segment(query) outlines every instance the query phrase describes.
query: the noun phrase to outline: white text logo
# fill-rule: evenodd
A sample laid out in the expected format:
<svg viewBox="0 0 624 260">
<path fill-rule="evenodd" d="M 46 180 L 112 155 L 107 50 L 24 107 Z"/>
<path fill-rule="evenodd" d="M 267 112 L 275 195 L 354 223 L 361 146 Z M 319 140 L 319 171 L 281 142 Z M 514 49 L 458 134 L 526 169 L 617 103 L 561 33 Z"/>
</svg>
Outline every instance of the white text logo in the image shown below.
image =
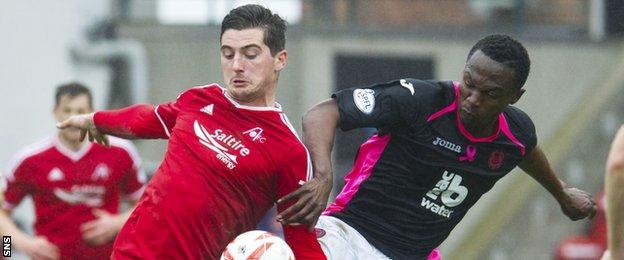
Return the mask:
<svg viewBox="0 0 624 260">
<path fill-rule="evenodd" d="M 230 149 L 244 157 L 250 154 L 250 150 L 239 140 L 230 134 L 226 134 L 220 129 L 216 129 L 213 134 L 209 132 L 195 120 L 194 127 L 195 133 L 199 138 L 201 143 L 216 153 L 216 157 L 230 169 L 235 169 L 237 162 L 237 155 L 231 154 Z"/>
<path fill-rule="evenodd" d="M 60 188 L 55 188 L 53 192 L 57 198 L 67 203 L 72 205 L 81 203 L 91 207 L 99 207 L 103 205 L 103 199 L 106 191 L 105 187 L 101 186 L 85 185 L 73 185 L 70 192 Z"/>
<path fill-rule="evenodd" d="M 374 90 L 370 89 L 355 89 L 353 93 L 353 98 L 357 108 L 365 114 L 369 114 L 373 111 L 375 104 Z"/>
<path fill-rule="evenodd" d="M 440 138 L 441 137 L 436 137 L 436 141 L 435 139 L 432 143 L 434 145 L 440 146 L 455 152 L 457 153 L 461 153 L 461 146 L 450 142 Z"/>
<path fill-rule="evenodd" d="M 453 211 L 446 208 L 447 207 L 454 207 L 462 203 L 467 196 L 468 190 L 465 186 L 461 186 L 462 176 L 445 171 L 444 172 L 441 180 L 437 182 L 434 188 L 427 192 L 426 196 L 434 201 L 431 201 L 424 197 L 422 199 L 421 206 L 425 207 L 434 213 L 448 218 Z M 444 205 L 439 205 L 433 202 L 439 198 Z"/>
</svg>

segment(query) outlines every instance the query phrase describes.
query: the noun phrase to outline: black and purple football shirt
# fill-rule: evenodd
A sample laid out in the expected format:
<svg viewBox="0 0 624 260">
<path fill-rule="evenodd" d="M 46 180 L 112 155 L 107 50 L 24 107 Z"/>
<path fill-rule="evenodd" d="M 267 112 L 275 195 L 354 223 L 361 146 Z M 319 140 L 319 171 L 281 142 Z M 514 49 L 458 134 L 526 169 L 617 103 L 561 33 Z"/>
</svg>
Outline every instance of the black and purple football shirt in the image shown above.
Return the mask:
<svg viewBox="0 0 624 260">
<path fill-rule="evenodd" d="M 341 129 L 345 131 L 360 127 L 376 127 L 379 131 L 360 146 L 352 171 L 346 175 L 344 188 L 324 214 L 339 218 L 357 230 L 375 247 L 392 259 L 411 259 L 426 258 L 430 251 L 440 245 L 458 223 L 483 194 L 490 190 L 497 181 L 511 171 L 536 144 L 535 128 L 530 118 L 518 108 L 510 106 L 498 116 L 496 133 L 486 137 L 475 137 L 464 128 L 457 113 L 459 105 L 459 83 L 450 81 L 426 81 L 411 79 L 402 79 L 382 84 L 342 90 L 332 95 L 339 105 Z"/>
</svg>

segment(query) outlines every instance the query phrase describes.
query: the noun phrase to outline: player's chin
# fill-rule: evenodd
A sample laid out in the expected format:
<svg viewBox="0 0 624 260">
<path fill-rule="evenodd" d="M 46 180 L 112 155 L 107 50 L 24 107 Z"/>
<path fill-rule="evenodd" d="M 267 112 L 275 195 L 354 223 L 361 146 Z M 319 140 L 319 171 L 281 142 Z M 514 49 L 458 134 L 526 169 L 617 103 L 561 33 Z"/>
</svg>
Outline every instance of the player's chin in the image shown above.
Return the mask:
<svg viewBox="0 0 624 260">
<path fill-rule="evenodd" d="M 69 141 L 79 141 L 81 134 L 81 130 L 76 128 L 68 128 L 61 131 L 63 131 L 62 133 L 63 137 Z"/>
<path fill-rule="evenodd" d="M 473 113 L 471 113 L 461 110 L 459 113 L 460 118 L 463 123 L 470 123 L 474 122 L 477 118 L 477 116 Z"/>
<path fill-rule="evenodd" d="M 252 85 L 248 85 L 244 87 L 234 87 L 230 89 L 230 94 L 232 94 L 234 98 L 238 100 L 239 101 L 247 101 L 251 99 L 255 96 L 254 92 L 254 88 Z"/>
</svg>

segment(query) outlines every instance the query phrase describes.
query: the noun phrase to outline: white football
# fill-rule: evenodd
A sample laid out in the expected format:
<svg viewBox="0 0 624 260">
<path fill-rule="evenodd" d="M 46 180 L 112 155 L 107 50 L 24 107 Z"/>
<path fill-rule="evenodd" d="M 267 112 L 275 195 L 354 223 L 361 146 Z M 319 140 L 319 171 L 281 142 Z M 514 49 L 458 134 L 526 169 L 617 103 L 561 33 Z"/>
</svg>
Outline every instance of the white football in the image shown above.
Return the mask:
<svg viewBox="0 0 624 260">
<path fill-rule="evenodd" d="M 252 230 L 239 235 L 230 243 L 228 245 L 222 254 L 219 260 L 294 260 L 295 258 L 291 249 L 283 239 L 269 232 L 258 230 Z"/>
</svg>

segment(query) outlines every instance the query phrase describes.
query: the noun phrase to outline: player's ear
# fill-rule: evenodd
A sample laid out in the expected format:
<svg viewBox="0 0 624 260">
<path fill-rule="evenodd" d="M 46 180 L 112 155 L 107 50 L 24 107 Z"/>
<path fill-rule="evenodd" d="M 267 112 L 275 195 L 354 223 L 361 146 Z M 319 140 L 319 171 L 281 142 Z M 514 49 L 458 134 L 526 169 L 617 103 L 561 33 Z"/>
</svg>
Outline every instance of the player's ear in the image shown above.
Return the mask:
<svg viewBox="0 0 624 260">
<path fill-rule="evenodd" d="M 522 96 L 525 92 L 525 89 L 519 89 L 515 91 L 512 101 L 511 100 L 510 104 L 515 104 Z"/>
<path fill-rule="evenodd" d="M 275 56 L 274 62 L 275 70 L 279 72 L 285 68 L 287 62 L 288 54 L 286 50 L 283 50 L 278 53 Z"/>
</svg>

